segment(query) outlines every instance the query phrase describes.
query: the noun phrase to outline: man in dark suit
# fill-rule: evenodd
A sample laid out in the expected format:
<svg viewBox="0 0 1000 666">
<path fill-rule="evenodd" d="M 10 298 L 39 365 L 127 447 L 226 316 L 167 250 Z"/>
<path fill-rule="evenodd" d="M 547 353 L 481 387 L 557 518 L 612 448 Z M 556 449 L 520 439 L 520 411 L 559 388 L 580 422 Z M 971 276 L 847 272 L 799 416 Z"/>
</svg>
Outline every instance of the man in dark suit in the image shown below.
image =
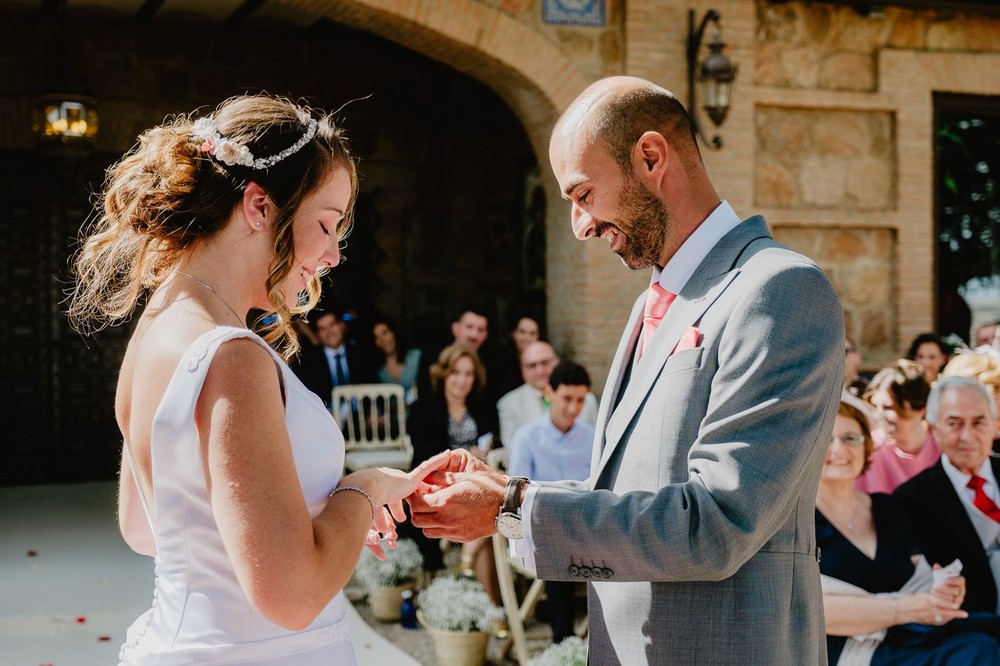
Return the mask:
<svg viewBox="0 0 1000 666">
<path fill-rule="evenodd" d="M 996 405 L 988 390 L 976 380 L 962 377 L 942 377 L 935 384 L 928 398 L 926 418 L 944 454 L 937 463 L 899 487 L 894 493 L 909 516 L 917 542 L 928 561 L 944 566 L 956 559 L 962 560 L 967 592 L 962 608 L 968 611 L 997 612 L 1000 575 L 1000 504 L 1000 462 L 990 457 Z"/>
<path fill-rule="evenodd" d="M 446 345 L 424 349 L 421 358 L 421 367 L 418 373 L 417 386 L 418 397 L 431 394 L 431 383 L 429 369 L 432 364 L 436 362 L 441 351 L 447 346 L 454 344 L 464 344 L 476 351 L 480 362 L 486 370 L 486 382 L 482 389 L 482 398 L 484 403 L 494 405 L 502 394 L 498 392 L 501 386 L 493 379 L 502 375 L 499 366 L 500 362 L 492 346 L 487 343 L 489 335 L 489 321 L 485 306 L 479 303 L 469 303 L 459 308 L 450 328 L 453 339 Z"/>
<path fill-rule="evenodd" d="M 332 390 L 335 386 L 350 384 L 375 383 L 377 379 L 374 367 L 367 355 L 359 348 L 349 343 L 345 335 L 346 325 L 338 315 L 332 312 L 326 312 L 315 320 L 315 329 L 321 344 L 317 346 L 304 346 L 297 361 L 292 364 L 292 369 L 307 387 L 321 398 L 326 406 L 330 406 Z"/>
</svg>

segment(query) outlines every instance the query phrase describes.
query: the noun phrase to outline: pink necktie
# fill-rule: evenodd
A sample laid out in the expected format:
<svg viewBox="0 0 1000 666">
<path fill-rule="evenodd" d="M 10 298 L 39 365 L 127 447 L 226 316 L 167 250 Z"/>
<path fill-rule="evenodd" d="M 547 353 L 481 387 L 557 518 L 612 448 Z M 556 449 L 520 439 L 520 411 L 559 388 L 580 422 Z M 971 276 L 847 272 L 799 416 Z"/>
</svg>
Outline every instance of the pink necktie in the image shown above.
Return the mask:
<svg viewBox="0 0 1000 666">
<path fill-rule="evenodd" d="M 974 493 L 973 504 L 984 514 L 996 522 L 1000 522 L 1000 509 L 986 494 L 983 489 L 985 483 L 985 479 L 979 476 L 973 475 L 967 485 L 968 488 L 973 489 Z"/>
<path fill-rule="evenodd" d="M 648 290 L 643 319 L 643 329 L 639 352 L 640 358 L 672 302 L 677 298 L 675 294 L 664 289 L 658 282 L 654 282 Z"/>
</svg>

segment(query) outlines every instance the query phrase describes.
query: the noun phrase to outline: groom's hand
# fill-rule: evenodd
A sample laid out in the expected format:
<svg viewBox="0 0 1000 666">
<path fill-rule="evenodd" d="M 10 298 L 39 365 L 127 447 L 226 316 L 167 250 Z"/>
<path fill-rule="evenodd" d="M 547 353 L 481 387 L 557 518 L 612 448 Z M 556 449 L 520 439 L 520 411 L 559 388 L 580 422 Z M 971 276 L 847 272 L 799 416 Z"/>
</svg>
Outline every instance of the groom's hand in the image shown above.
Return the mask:
<svg viewBox="0 0 1000 666">
<path fill-rule="evenodd" d="M 489 467 L 464 450 L 456 450 L 440 454 L 424 463 L 430 471 L 424 479 L 425 487 L 429 492 L 417 492 L 407 498 L 411 511 L 411 524 L 423 529 L 427 536 L 433 538 L 446 538 L 453 541 L 465 542 L 488 536 L 495 532 L 495 518 L 499 511 L 508 477 Z M 447 463 L 442 461 L 441 457 L 448 457 Z"/>
</svg>

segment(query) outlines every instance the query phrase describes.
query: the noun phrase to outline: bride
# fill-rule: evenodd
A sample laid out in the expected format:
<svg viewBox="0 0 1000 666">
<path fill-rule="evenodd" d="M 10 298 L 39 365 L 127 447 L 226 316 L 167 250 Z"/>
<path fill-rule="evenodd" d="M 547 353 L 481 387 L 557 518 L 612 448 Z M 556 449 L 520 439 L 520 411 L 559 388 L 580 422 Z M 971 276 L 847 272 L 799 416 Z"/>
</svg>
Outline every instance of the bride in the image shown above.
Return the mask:
<svg viewBox="0 0 1000 666">
<path fill-rule="evenodd" d="M 382 545 L 395 546 L 395 519 L 403 519 L 401 500 L 417 490 L 427 466 L 407 474 L 389 469 L 365 469 L 343 477 L 344 439 L 320 400 L 303 386 L 283 361 L 298 350 L 290 318 L 316 304 L 322 274 L 339 263 L 339 242 L 350 223 L 358 179 L 343 136 L 330 118 L 280 98 L 261 95 L 231 98 L 197 121 L 181 115 L 145 132 L 134 149 L 109 170 L 100 215 L 75 260 L 76 282 L 68 314 L 79 331 L 88 332 L 129 318 L 141 297 L 147 301 L 121 365 L 115 409 L 124 440 L 120 482 L 119 521 L 124 540 L 136 551 L 156 558 L 152 607 L 130 627 L 119 658 L 122 664 L 355 664 L 342 592 L 363 546 L 384 557 Z M 258 322 L 261 338 L 245 326 L 252 307 L 269 314 Z"/>
</svg>

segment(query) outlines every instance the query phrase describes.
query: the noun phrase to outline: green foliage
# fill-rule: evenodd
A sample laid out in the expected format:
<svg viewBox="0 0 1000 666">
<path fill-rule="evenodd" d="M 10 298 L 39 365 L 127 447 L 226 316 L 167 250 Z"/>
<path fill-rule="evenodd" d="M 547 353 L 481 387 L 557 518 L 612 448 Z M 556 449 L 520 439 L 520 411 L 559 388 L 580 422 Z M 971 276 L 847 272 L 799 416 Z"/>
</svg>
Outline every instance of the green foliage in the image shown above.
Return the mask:
<svg viewBox="0 0 1000 666">
<path fill-rule="evenodd" d="M 939 117 L 936 145 L 938 173 L 937 178 L 938 260 L 939 286 L 947 290 L 955 289 L 973 277 L 1000 275 L 1000 186 L 996 178 L 1000 170 L 1000 118 L 969 113 L 943 114 Z"/>
</svg>

